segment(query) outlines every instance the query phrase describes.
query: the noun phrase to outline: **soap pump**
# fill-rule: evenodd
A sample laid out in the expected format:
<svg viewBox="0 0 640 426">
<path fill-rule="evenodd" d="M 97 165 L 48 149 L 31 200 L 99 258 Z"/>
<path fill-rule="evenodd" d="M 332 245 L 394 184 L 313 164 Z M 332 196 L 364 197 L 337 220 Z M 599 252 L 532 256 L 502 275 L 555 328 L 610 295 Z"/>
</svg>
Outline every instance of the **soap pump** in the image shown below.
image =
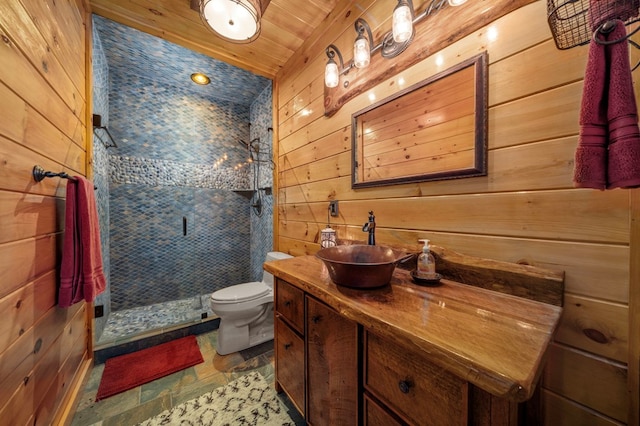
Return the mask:
<svg viewBox="0 0 640 426">
<path fill-rule="evenodd" d="M 420 239 L 419 241 L 423 242 L 423 249 L 422 253 L 418 256 L 417 263 L 417 275 L 419 278 L 432 280 L 436 278 L 435 259 L 433 255 L 430 250 L 429 239 Z"/>
</svg>

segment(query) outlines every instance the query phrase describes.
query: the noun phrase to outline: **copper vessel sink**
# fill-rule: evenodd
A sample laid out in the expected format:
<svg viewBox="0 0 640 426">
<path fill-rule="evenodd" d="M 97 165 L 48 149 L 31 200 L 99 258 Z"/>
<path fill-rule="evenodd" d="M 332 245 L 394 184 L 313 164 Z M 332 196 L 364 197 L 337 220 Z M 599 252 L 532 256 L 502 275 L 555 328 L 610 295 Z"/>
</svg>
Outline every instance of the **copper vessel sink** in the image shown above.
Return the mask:
<svg viewBox="0 0 640 426">
<path fill-rule="evenodd" d="M 372 288 L 381 287 L 389 283 L 397 264 L 410 258 L 412 254 L 382 246 L 366 245 L 344 245 L 320 249 L 316 254 L 324 263 L 333 282 L 346 287 L 357 288 Z"/>
</svg>

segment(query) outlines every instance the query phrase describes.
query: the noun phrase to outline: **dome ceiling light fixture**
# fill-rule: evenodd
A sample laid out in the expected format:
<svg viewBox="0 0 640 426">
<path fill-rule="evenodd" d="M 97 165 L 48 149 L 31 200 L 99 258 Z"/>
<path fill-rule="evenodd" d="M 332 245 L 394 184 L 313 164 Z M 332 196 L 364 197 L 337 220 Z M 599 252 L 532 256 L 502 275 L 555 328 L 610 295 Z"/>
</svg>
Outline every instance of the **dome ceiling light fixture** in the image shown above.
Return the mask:
<svg viewBox="0 0 640 426">
<path fill-rule="evenodd" d="M 199 10 L 201 18 L 208 28 L 224 40 L 234 43 L 249 43 L 255 40 L 259 36 L 261 28 L 261 17 L 271 0 L 200 0 Z"/>
</svg>

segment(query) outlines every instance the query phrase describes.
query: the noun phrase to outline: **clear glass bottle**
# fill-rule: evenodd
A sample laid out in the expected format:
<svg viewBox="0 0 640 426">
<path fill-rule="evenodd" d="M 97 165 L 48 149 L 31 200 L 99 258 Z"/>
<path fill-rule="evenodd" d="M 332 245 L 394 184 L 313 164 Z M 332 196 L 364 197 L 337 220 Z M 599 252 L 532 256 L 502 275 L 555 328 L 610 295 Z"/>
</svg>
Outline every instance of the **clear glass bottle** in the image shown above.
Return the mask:
<svg viewBox="0 0 640 426">
<path fill-rule="evenodd" d="M 418 256 L 417 263 L 417 277 L 425 279 L 436 279 L 435 260 L 434 255 L 430 252 L 429 239 L 422 239 L 418 241 L 423 242 L 423 252 Z"/>
</svg>

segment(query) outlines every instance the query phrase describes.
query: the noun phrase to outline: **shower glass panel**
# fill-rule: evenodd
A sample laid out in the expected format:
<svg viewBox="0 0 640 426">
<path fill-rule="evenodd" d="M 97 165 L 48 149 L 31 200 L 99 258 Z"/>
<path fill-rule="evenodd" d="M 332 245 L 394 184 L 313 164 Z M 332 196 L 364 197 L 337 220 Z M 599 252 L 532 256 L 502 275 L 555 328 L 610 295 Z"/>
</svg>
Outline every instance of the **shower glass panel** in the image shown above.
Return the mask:
<svg viewBox="0 0 640 426">
<path fill-rule="evenodd" d="M 99 343 L 119 338 L 193 323 L 212 316 L 207 298 L 214 290 L 249 280 L 249 209 L 247 199 L 232 191 L 211 189 L 175 187 L 154 187 L 126 184 L 112 184 L 110 191 L 111 228 L 110 232 L 111 256 L 111 322 L 120 322 L 119 326 L 106 328 Z"/>
</svg>

